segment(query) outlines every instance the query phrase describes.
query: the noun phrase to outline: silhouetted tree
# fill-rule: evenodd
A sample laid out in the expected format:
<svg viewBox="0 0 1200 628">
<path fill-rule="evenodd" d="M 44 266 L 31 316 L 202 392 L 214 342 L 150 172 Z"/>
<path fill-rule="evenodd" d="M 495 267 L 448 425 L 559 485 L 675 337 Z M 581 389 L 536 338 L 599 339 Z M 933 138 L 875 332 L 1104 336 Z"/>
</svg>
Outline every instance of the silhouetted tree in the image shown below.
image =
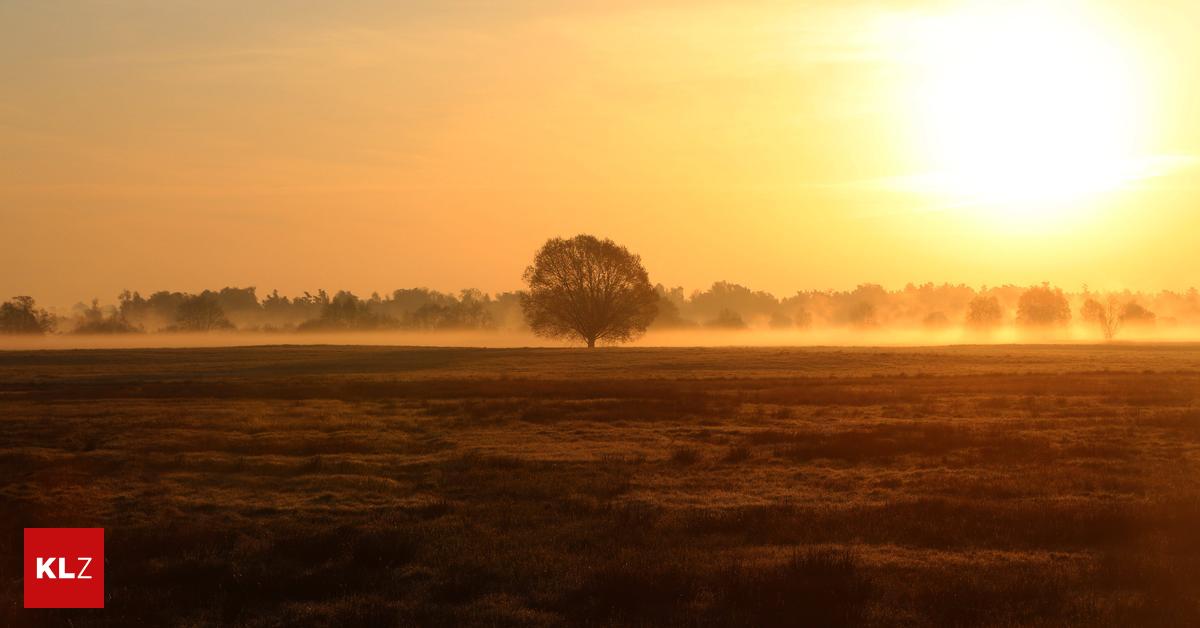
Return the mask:
<svg viewBox="0 0 1200 628">
<path fill-rule="evenodd" d="M 1122 323 L 1121 315 L 1121 308 L 1117 296 L 1109 296 L 1104 305 L 1092 298 L 1087 299 L 1080 310 L 1081 318 L 1085 321 L 1096 325 L 1106 340 L 1112 340 L 1119 330 Z"/>
<path fill-rule="evenodd" d="M 34 298 L 27 296 L 16 296 L 10 301 L 0 304 L 0 333 L 9 334 L 28 334 L 39 335 L 54 331 L 56 320 L 52 314 L 43 309 L 36 308 Z"/>
<path fill-rule="evenodd" d="M 941 312 L 946 318 L 945 326 L 950 326 L 954 320 L 963 316 L 968 303 L 977 294 L 975 290 L 963 284 L 944 284 L 938 285 L 929 282 L 919 285 L 908 283 L 902 291 L 887 291 L 886 302 L 892 312 L 891 316 L 918 322 L 927 327 L 936 327 L 942 323 L 937 323 L 937 316 L 927 322 L 926 317 Z M 936 323 L 931 326 L 926 323 Z"/>
<path fill-rule="evenodd" d="M 132 292 L 128 290 L 124 290 L 118 297 L 119 309 L 120 314 L 127 319 L 141 315 L 146 306 L 146 300 L 137 292 Z"/>
<path fill-rule="evenodd" d="M 494 322 L 488 307 L 491 299 L 478 290 L 466 289 L 461 291 L 459 299 L 451 298 L 444 303 L 428 302 L 409 314 L 405 322 L 410 326 L 421 329 L 481 329 L 494 327 Z"/>
<path fill-rule="evenodd" d="M 330 305 L 331 300 L 327 292 L 323 289 L 319 289 L 315 295 L 305 291 L 303 295 L 292 298 L 292 313 L 294 317 L 306 322 L 319 318 L 324 315 L 325 309 Z"/>
<path fill-rule="evenodd" d="M 977 330 L 987 330 L 992 329 L 1000 325 L 1003 319 L 1003 312 L 997 296 L 990 296 L 978 295 L 969 302 L 966 323 L 967 327 Z"/>
<path fill-rule="evenodd" d="M 1121 311 L 1120 318 L 1123 324 L 1133 326 L 1153 326 L 1156 322 L 1157 317 L 1155 313 L 1149 310 L 1137 303 L 1131 301 L 1124 306 Z"/>
<path fill-rule="evenodd" d="M 425 288 L 415 288 L 413 289 L 400 289 L 394 290 L 385 307 L 388 314 L 394 316 L 402 318 L 427 305 L 450 306 L 455 300 L 453 296 Z"/>
<path fill-rule="evenodd" d="M 322 290 L 317 298 L 325 297 L 319 318 L 307 321 L 299 325 L 297 329 L 301 331 L 332 330 L 366 330 L 397 326 L 395 321 L 388 317 L 371 312 L 369 305 L 349 291 L 338 291 L 331 300 L 326 297 Z"/>
<path fill-rule="evenodd" d="M 525 325 L 521 308 L 521 296 L 519 292 L 506 292 L 496 294 L 485 304 L 488 311 L 490 323 L 494 326 L 508 329 L 524 327 Z"/>
<path fill-rule="evenodd" d="M 536 334 L 548 337 L 579 337 L 591 348 L 598 342 L 625 342 L 643 333 L 656 316 L 658 297 L 638 256 L 608 239 L 601 240 L 589 235 L 579 235 L 570 239 L 554 238 L 546 242 L 523 275 L 528 288 L 521 301 L 526 321 Z"/>
<path fill-rule="evenodd" d="M 295 307 L 288 297 L 279 295 L 278 290 L 273 290 L 272 293 L 263 298 L 260 306 L 265 320 L 269 326 L 295 324 L 300 322 L 294 313 Z"/>
<path fill-rule="evenodd" d="M 494 322 L 488 308 L 490 297 L 478 289 L 464 289 L 460 291 L 459 297 L 449 310 L 449 314 L 443 321 L 443 328 L 472 329 L 482 329 L 494 327 Z"/>
<path fill-rule="evenodd" d="M 371 316 L 367 306 L 353 293 L 346 291 L 339 291 L 324 307 L 321 317 L 322 321 L 327 323 L 332 327 L 352 328 L 359 327 L 373 327 L 375 322 Z"/>
<path fill-rule="evenodd" d="M 204 332 L 235 329 L 232 323 L 226 318 L 215 293 L 207 291 L 199 295 L 187 295 L 181 301 L 176 309 L 175 323 L 170 329 L 174 331 L 191 331 Z"/>
<path fill-rule="evenodd" d="M 119 308 L 121 317 L 132 324 L 141 325 L 148 329 L 158 329 L 165 325 L 174 328 L 179 307 L 190 296 L 180 292 L 161 291 L 151 294 L 148 298 L 144 298 L 137 292 L 130 293 L 127 289 L 119 296 L 120 304 Z"/>
<path fill-rule="evenodd" d="M 257 311 L 260 307 L 255 287 L 242 288 L 230 287 L 224 287 L 216 294 L 217 302 L 226 313 L 232 313 L 244 311 Z"/>
<path fill-rule="evenodd" d="M 721 310 L 716 317 L 706 323 L 706 326 L 715 328 L 728 329 L 745 329 L 747 325 L 738 313 L 730 309 L 726 308 Z"/>
<path fill-rule="evenodd" d="M 788 329 L 795 326 L 795 321 L 785 313 L 780 311 L 773 313 L 769 322 L 769 326 L 773 329 Z"/>
<path fill-rule="evenodd" d="M 877 311 L 875 306 L 872 302 L 855 300 L 847 303 L 838 312 L 835 318 L 836 322 L 846 325 L 857 327 L 870 327 L 877 324 L 876 313 Z"/>
<path fill-rule="evenodd" d="M 656 317 L 652 323 L 652 327 L 657 328 L 674 329 L 694 327 L 696 323 L 683 317 L 680 306 L 686 303 L 686 299 L 683 295 L 683 289 L 679 287 L 667 290 L 662 284 L 655 285 L 655 291 L 658 297 Z"/>
<path fill-rule="evenodd" d="M 142 332 L 141 328 L 132 324 L 126 320 L 119 310 L 110 306 L 106 308 L 101 308 L 98 299 L 93 299 L 90 307 L 80 307 L 74 326 L 73 333 L 80 334 L 102 334 L 133 333 Z"/>
<path fill-rule="evenodd" d="M 1017 320 L 1020 324 L 1031 327 L 1047 327 L 1067 324 L 1071 318 L 1071 311 L 1068 301 L 1060 288 L 1051 287 L 1047 282 L 1040 286 L 1034 286 L 1025 291 L 1018 300 Z"/>
<path fill-rule="evenodd" d="M 722 311 L 728 309 L 741 316 L 767 318 L 780 307 L 779 301 L 772 294 L 762 291 L 755 291 L 741 285 L 724 281 L 714 282 L 707 291 L 693 293 L 687 307 L 697 320 L 711 320 L 720 316 Z"/>
</svg>

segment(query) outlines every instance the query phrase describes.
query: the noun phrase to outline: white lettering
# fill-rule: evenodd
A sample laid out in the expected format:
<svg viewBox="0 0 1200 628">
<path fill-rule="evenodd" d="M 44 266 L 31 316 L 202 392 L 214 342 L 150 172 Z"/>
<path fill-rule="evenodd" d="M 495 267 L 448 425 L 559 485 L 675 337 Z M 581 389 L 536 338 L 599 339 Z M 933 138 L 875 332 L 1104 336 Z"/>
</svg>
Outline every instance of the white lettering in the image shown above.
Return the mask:
<svg viewBox="0 0 1200 628">
<path fill-rule="evenodd" d="M 61 557 L 57 559 L 59 564 L 58 575 L 58 579 L 75 579 L 75 573 L 65 571 L 65 557 Z"/>
<path fill-rule="evenodd" d="M 48 558 L 36 557 L 36 578 L 41 579 L 45 578 L 52 579 L 56 578 L 50 568 L 54 560 L 53 558 Z"/>
</svg>

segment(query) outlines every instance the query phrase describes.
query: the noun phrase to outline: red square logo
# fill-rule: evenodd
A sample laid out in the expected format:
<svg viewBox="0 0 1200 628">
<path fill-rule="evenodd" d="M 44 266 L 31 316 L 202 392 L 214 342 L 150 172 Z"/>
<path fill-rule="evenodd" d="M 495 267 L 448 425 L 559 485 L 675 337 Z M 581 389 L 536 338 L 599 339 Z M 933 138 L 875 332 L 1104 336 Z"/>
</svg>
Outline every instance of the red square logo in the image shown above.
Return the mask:
<svg viewBox="0 0 1200 628">
<path fill-rule="evenodd" d="M 23 573 L 24 585 L 24 608 L 104 608 L 104 528 L 25 528 Z"/>
</svg>

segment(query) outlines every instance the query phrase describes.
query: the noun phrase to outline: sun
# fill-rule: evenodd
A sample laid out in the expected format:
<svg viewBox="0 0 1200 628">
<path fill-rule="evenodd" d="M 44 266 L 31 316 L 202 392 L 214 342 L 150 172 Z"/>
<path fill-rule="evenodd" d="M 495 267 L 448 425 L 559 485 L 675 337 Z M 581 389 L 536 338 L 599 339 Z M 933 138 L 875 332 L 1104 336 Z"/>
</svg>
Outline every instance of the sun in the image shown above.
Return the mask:
<svg viewBox="0 0 1200 628">
<path fill-rule="evenodd" d="M 938 20 L 922 32 L 916 110 L 919 142 L 933 169 L 926 181 L 942 196 L 961 206 L 974 208 L 987 217 L 1007 222 L 1062 221 L 1088 209 L 1089 204 L 1139 178 L 1141 143 L 1145 133 L 1142 89 L 1132 55 L 1109 30 L 1068 5 L 1003 3 L 989 8 L 979 6 Z"/>
</svg>

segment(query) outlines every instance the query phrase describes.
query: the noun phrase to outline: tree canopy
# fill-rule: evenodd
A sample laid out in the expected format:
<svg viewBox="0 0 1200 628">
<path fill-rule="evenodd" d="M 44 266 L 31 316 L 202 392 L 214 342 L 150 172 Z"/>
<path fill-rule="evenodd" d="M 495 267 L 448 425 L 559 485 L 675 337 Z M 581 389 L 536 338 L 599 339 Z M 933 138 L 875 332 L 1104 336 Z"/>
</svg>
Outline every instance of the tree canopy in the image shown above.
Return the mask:
<svg viewBox="0 0 1200 628">
<path fill-rule="evenodd" d="M 54 330 L 56 322 L 54 316 L 45 310 L 37 308 L 34 299 L 28 296 L 17 296 L 10 301 L 0 304 L 0 333 L 9 334 L 27 334 L 40 335 Z"/>
<path fill-rule="evenodd" d="M 659 295 L 651 284 L 639 257 L 608 239 L 601 240 L 591 235 L 579 235 L 569 239 L 555 238 L 547 240 L 523 275 L 529 290 L 522 295 L 521 302 L 526 321 L 535 333 L 546 337 L 579 338 L 592 348 L 598 343 L 612 343 L 628 341 L 643 333 L 657 315 Z"/>
<path fill-rule="evenodd" d="M 1071 321 L 1071 311 L 1069 302 L 1060 288 L 1053 287 L 1048 284 L 1030 287 L 1018 300 L 1017 322 L 1023 325 L 1033 327 L 1047 327 L 1065 325 Z"/>
</svg>

